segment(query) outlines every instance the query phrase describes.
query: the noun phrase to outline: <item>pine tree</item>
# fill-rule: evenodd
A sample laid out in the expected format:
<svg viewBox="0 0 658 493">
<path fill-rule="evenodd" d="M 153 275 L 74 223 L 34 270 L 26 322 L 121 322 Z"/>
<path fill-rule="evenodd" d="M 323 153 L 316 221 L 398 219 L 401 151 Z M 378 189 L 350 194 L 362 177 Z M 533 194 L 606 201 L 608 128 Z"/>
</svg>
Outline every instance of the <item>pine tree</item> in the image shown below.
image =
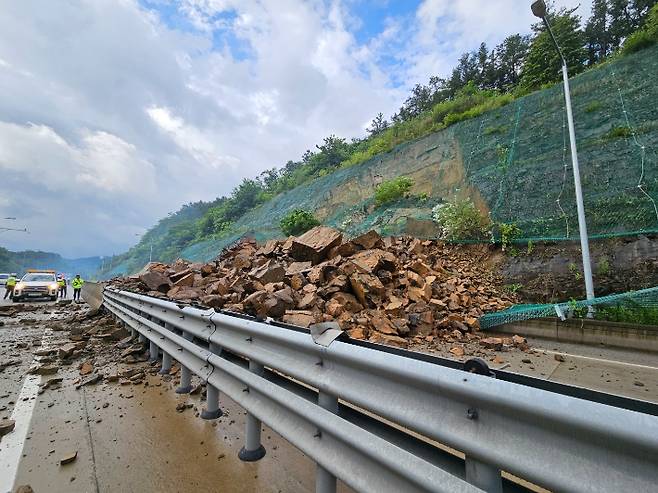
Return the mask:
<svg viewBox="0 0 658 493">
<path fill-rule="evenodd" d="M 587 23 L 585 30 L 587 40 L 588 58 L 588 63 L 592 65 L 604 59 L 609 53 L 608 13 L 608 0 L 594 0 L 592 10 L 592 14 Z"/>
<path fill-rule="evenodd" d="M 609 13 L 610 17 L 609 24 L 609 28 L 610 46 L 613 51 L 618 49 L 622 45 L 624 40 L 635 30 L 634 23 L 631 13 L 630 0 L 609 0 Z"/>
<path fill-rule="evenodd" d="M 516 34 L 509 36 L 500 44 L 495 48 L 495 62 L 494 87 L 500 90 L 506 91 L 511 89 L 519 83 L 520 77 L 524 62 L 529 50 L 530 42 L 529 36 L 523 36 Z"/>
<path fill-rule="evenodd" d="M 373 120 L 370 125 L 367 129 L 369 136 L 374 136 L 379 134 L 388 128 L 389 124 L 387 120 L 384 117 L 383 113 L 380 112 Z"/>
<path fill-rule="evenodd" d="M 658 0 L 632 0 L 631 4 L 631 13 L 632 23 L 635 29 L 639 28 L 643 26 L 649 13 L 649 12 L 654 5 L 658 4 Z"/>
<path fill-rule="evenodd" d="M 554 46 L 550 36 L 543 24 L 539 23 L 532 26 L 535 36 L 532 42 L 522 71 L 521 84 L 525 89 L 535 89 L 545 84 L 559 81 L 561 77 L 561 69 L 562 61 Z M 584 32 L 580 29 L 580 17 L 574 14 L 574 10 L 563 9 L 556 13 L 549 12 L 547 17 L 565 58 L 570 77 L 584 71 L 587 54 L 584 48 L 585 42 Z"/>
</svg>

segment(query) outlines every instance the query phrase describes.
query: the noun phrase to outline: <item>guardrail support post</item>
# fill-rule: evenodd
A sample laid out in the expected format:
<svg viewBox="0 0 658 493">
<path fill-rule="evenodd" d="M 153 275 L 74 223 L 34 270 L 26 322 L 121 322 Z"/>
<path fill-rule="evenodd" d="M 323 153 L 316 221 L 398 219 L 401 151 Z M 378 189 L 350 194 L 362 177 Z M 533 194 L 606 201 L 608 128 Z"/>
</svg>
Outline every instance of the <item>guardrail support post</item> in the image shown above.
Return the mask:
<svg viewBox="0 0 658 493">
<path fill-rule="evenodd" d="M 147 339 L 146 336 L 140 333 L 139 334 L 138 341 L 142 343 L 146 342 Z"/>
<path fill-rule="evenodd" d="M 243 461 L 251 462 L 259 460 L 266 455 L 265 449 L 261 443 L 261 421 L 250 413 L 247 413 L 246 420 L 245 446 L 239 452 L 238 457 Z M 254 361 L 249 361 L 249 368 L 251 372 L 259 375 L 263 374 L 264 366 Z"/>
<path fill-rule="evenodd" d="M 465 461 L 466 475 L 466 481 L 483 490 L 489 493 L 502 493 L 502 480 L 500 470 L 491 465 L 467 456 Z"/>
<path fill-rule="evenodd" d="M 185 394 L 189 393 L 192 389 L 191 380 L 191 373 L 190 369 L 186 367 L 181 364 L 180 374 L 181 374 L 179 387 L 175 391 L 176 393 L 181 394 Z M 194 338 L 194 337 L 184 332 L 183 337 L 191 342 Z"/>
<path fill-rule="evenodd" d="M 217 419 L 223 415 L 219 405 L 219 390 L 211 384 L 207 384 L 206 389 L 207 394 L 206 397 L 206 409 L 203 410 L 201 414 L 201 418 L 207 420 Z"/>
<path fill-rule="evenodd" d="M 318 463 L 316 471 L 316 493 L 336 493 L 337 481 L 336 477 L 320 465 Z M 334 414 L 338 414 L 338 398 L 321 390 L 318 394 L 318 405 L 323 408 L 328 410 Z"/>
<path fill-rule="evenodd" d="M 155 342 L 151 340 L 150 342 L 149 340 L 149 360 L 150 362 L 154 362 L 158 360 L 159 354 L 159 349 Z"/>
<path fill-rule="evenodd" d="M 203 410 L 200 418 L 208 420 L 216 419 L 222 416 L 223 414 L 220 407 L 219 400 L 219 389 L 207 383 L 206 390 L 206 409 Z M 209 351 L 217 355 L 221 354 L 222 348 L 217 344 L 209 341 Z"/>
<path fill-rule="evenodd" d="M 169 374 L 170 371 L 172 366 L 172 356 L 163 350 L 162 355 L 162 366 L 159 372 L 157 372 L 161 375 Z"/>
</svg>

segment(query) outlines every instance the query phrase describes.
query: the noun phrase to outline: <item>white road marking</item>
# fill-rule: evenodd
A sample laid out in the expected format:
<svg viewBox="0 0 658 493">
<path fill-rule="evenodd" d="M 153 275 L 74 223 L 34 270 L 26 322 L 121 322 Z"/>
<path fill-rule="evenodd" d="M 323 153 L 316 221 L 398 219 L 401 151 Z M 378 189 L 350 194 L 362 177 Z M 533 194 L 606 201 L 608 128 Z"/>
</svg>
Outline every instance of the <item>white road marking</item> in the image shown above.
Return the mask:
<svg viewBox="0 0 658 493">
<path fill-rule="evenodd" d="M 15 427 L 12 432 L 4 436 L 0 442 L 0 493 L 11 493 L 13 489 L 28 431 L 29 431 L 41 379 L 40 375 L 27 375 L 15 403 L 10 419 L 15 420 Z M 50 339 L 52 331 L 46 328 L 42 338 L 42 349 L 44 343 Z M 36 357 L 32 362 L 36 362 Z"/>
<path fill-rule="evenodd" d="M 558 354 L 563 356 L 566 358 L 587 360 L 592 361 L 616 365 L 656 371 L 658 371 L 658 367 L 625 362 L 621 361 L 614 360 L 580 355 L 564 352 L 548 350 L 542 350 L 535 349 L 532 351 L 539 353 L 550 354 L 554 355 Z"/>
</svg>

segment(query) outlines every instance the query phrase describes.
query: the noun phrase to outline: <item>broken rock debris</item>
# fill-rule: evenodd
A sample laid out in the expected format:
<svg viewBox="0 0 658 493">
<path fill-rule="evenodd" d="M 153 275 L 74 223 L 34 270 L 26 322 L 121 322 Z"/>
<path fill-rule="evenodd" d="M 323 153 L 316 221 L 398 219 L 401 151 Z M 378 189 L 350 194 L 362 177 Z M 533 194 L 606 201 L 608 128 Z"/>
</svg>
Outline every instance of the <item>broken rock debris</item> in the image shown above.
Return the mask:
<svg viewBox="0 0 658 493">
<path fill-rule="evenodd" d="M 490 254 L 486 245 L 456 246 L 433 240 L 421 240 L 409 237 L 381 237 L 375 230 L 347 241 L 339 231 L 319 225 L 298 237 L 291 237 L 284 241 L 271 240 L 260 246 L 253 240 L 243 239 L 209 263 L 191 263 L 180 259 L 172 264 L 149 263 L 139 275 L 113 279 L 112 284 L 116 287 L 178 302 L 200 304 L 212 308 L 251 314 L 263 318 L 267 317 L 304 327 L 334 320 L 350 337 L 403 347 L 418 341 L 450 344 L 446 349 L 456 356 L 462 356 L 463 347 L 453 347 L 454 341 L 479 342 L 478 350 L 527 349 L 525 339 L 516 335 L 513 340 L 484 336 L 479 332 L 478 318 L 485 313 L 504 309 L 516 302 L 515 296 L 502 290 L 502 282 L 490 265 Z M 124 357 L 128 357 L 131 348 L 127 348 Z"/>
</svg>

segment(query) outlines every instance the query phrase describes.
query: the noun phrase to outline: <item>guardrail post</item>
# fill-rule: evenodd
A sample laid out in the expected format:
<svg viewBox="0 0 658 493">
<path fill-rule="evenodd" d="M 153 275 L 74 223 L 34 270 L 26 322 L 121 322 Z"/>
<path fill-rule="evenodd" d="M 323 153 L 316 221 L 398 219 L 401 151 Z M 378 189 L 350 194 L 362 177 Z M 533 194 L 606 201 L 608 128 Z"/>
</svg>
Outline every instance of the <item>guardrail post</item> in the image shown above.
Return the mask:
<svg viewBox="0 0 658 493">
<path fill-rule="evenodd" d="M 192 375 L 190 369 L 186 367 L 181 364 L 181 368 L 180 373 L 181 375 L 179 387 L 175 391 L 176 393 L 181 394 L 185 394 L 189 393 L 192 389 L 191 380 Z M 184 331 L 183 336 L 186 340 L 191 341 L 195 338 Z"/>
<path fill-rule="evenodd" d="M 500 470 L 494 466 L 480 461 L 466 455 L 465 465 L 466 471 L 466 481 L 483 490 L 489 493 L 502 493 L 502 480 Z"/>
<path fill-rule="evenodd" d="M 217 419 L 223 415 L 223 413 L 220 408 L 219 401 L 219 390 L 211 384 L 207 384 L 206 389 L 206 409 L 203 410 L 201 414 L 201 418 L 207 420 Z"/>
<path fill-rule="evenodd" d="M 247 413 L 246 420 L 245 445 L 239 452 L 238 457 L 243 461 L 251 462 L 259 460 L 266 455 L 265 449 L 261 443 L 261 421 L 250 413 Z M 264 366 L 254 361 L 249 361 L 249 367 L 250 371 L 258 375 L 262 375 L 264 371 Z"/>
<path fill-rule="evenodd" d="M 222 416 L 223 414 L 220 407 L 219 398 L 219 389 L 208 383 L 206 384 L 206 409 L 203 410 L 200 418 L 208 420 L 216 419 Z M 221 354 L 222 348 L 217 344 L 209 341 L 209 348 L 210 352 L 217 355 Z"/>
<path fill-rule="evenodd" d="M 154 362 L 158 360 L 159 353 L 159 349 L 155 342 L 151 340 L 149 342 L 149 360 L 150 362 Z"/>
<path fill-rule="evenodd" d="M 169 374 L 172 366 L 172 356 L 163 349 L 162 352 L 162 366 L 159 372 L 160 375 L 164 375 Z M 165 328 L 171 330 L 171 325 L 165 322 Z"/>
<path fill-rule="evenodd" d="M 316 493 L 336 493 L 337 481 L 336 477 L 318 463 L 316 471 Z M 318 405 L 323 408 L 328 410 L 337 415 L 339 410 L 337 397 L 322 391 L 319 391 L 318 396 Z"/>
</svg>

